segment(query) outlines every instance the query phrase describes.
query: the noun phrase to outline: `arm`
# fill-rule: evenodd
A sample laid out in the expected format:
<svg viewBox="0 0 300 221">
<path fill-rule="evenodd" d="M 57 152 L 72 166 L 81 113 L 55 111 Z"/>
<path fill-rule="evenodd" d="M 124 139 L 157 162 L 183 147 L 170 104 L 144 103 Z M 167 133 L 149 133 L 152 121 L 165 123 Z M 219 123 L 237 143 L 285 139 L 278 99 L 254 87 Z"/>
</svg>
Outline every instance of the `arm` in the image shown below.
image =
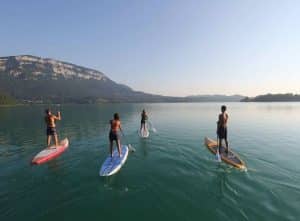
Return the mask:
<svg viewBox="0 0 300 221">
<path fill-rule="evenodd" d="M 217 124 L 217 128 L 219 128 L 222 123 L 222 118 L 221 114 L 219 114 Z"/>
<path fill-rule="evenodd" d="M 122 133 L 123 133 L 122 126 L 121 128 L 121 123 L 119 123 L 119 128 Z"/>
<path fill-rule="evenodd" d="M 220 123 L 220 114 L 218 117 L 218 121 L 216 122 L 217 126 L 216 133 L 218 134 L 219 127 Z"/>
<path fill-rule="evenodd" d="M 55 120 L 61 120 L 61 116 L 60 111 L 58 111 L 56 117 L 54 114 L 53 116 Z"/>
</svg>

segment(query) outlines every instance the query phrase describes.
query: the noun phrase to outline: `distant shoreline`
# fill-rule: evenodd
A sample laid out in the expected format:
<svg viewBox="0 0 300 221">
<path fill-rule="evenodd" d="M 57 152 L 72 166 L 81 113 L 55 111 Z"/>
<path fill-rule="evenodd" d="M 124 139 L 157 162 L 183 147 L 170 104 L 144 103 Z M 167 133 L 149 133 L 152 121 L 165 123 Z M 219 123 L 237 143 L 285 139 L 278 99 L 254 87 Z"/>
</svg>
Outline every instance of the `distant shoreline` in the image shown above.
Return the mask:
<svg viewBox="0 0 300 221">
<path fill-rule="evenodd" d="M 260 95 L 252 98 L 248 97 L 245 98 L 240 101 L 243 102 L 300 102 L 300 95 L 296 94 L 288 93 L 284 94 L 270 94 Z"/>
<path fill-rule="evenodd" d="M 114 104 L 190 104 L 213 103 L 219 104 L 222 103 L 296 103 L 300 102 L 300 101 L 249 101 L 245 102 L 241 101 L 205 101 L 201 102 L 113 102 L 93 103 L 68 103 L 56 104 L 46 103 L 40 104 L 42 103 L 23 104 L 0 105 L 0 108 L 11 107 L 30 106 L 50 106 L 71 105 L 80 105 L 78 106 L 85 105 L 95 105 Z"/>
</svg>

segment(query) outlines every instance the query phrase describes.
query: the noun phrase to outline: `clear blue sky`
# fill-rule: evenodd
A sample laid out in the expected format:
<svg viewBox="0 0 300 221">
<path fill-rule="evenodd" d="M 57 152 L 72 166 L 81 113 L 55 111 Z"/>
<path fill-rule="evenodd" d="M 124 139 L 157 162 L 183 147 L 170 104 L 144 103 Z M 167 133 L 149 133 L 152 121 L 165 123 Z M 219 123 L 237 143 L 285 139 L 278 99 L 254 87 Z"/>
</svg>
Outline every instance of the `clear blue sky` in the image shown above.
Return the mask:
<svg viewBox="0 0 300 221">
<path fill-rule="evenodd" d="M 1 2 L 0 51 L 0 56 L 27 54 L 58 59 L 70 62 L 99 70 L 103 72 L 114 81 L 126 84 L 136 90 L 167 95 L 216 94 L 241 94 L 251 96 L 268 92 L 278 93 L 285 92 L 300 93 L 300 1 L 280 0 L 209 0 L 205 1 L 197 0 L 111 0 L 77 1 L 55 0 L 49 1 L 12 0 Z"/>
</svg>

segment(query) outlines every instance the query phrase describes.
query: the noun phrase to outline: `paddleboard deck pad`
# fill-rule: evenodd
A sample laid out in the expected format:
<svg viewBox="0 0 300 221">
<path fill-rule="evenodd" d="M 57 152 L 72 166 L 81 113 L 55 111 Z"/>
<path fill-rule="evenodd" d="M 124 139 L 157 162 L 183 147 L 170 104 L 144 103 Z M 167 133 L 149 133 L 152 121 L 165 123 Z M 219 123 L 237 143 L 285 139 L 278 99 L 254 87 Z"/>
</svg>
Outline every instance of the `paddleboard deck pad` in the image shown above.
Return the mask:
<svg viewBox="0 0 300 221">
<path fill-rule="evenodd" d="M 113 157 L 109 156 L 106 159 L 102 165 L 100 170 L 99 173 L 100 176 L 110 176 L 118 172 L 127 160 L 129 150 L 128 146 L 124 145 L 122 145 L 121 150 L 121 157 L 119 157 L 119 154 L 117 148 L 113 151 Z"/>
<path fill-rule="evenodd" d="M 59 146 L 55 147 L 56 146 L 53 146 L 46 148 L 38 153 L 32 160 L 31 163 L 34 164 L 40 164 L 45 163 L 59 156 L 68 148 L 69 144 L 69 140 L 66 138 L 60 142 Z"/>
<path fill-rule="evenodd" d="M 240 159 L 240 157 L 229 148 L 229 149 L 228 153 L 225 152 L 226 148 L 224 145 L 222 145 L 220 151 L 220 156 L 222 160 L 222 161 L 235 167 L 241 169 L 245 169 L 246 167 L 245 163 Z M 218 147 L 218 142 L 207 137 L 205 137 L 204 141 L 207 148 L 215 155 L 216 155 Z"/>
</svg>

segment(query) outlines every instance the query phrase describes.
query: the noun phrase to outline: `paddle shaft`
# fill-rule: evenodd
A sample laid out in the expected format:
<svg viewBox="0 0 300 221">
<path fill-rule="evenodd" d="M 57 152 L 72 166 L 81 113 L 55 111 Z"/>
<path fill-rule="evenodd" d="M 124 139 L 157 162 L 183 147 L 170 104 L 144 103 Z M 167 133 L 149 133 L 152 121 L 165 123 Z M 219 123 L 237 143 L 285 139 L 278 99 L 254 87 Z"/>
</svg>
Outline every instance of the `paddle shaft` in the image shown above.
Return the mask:
<svg viewBox="0 0 300 221">
<path fill-rule="evenodd" d="M 132 144 L 129 144 L 127 139 L 125 135 L 122 130 L 120 130 L 124 138 L 124 139 L 127 144 L 129 149 L 133 152 L 135 152 L 135 149 L 130 145 Z"/>
</svg>

